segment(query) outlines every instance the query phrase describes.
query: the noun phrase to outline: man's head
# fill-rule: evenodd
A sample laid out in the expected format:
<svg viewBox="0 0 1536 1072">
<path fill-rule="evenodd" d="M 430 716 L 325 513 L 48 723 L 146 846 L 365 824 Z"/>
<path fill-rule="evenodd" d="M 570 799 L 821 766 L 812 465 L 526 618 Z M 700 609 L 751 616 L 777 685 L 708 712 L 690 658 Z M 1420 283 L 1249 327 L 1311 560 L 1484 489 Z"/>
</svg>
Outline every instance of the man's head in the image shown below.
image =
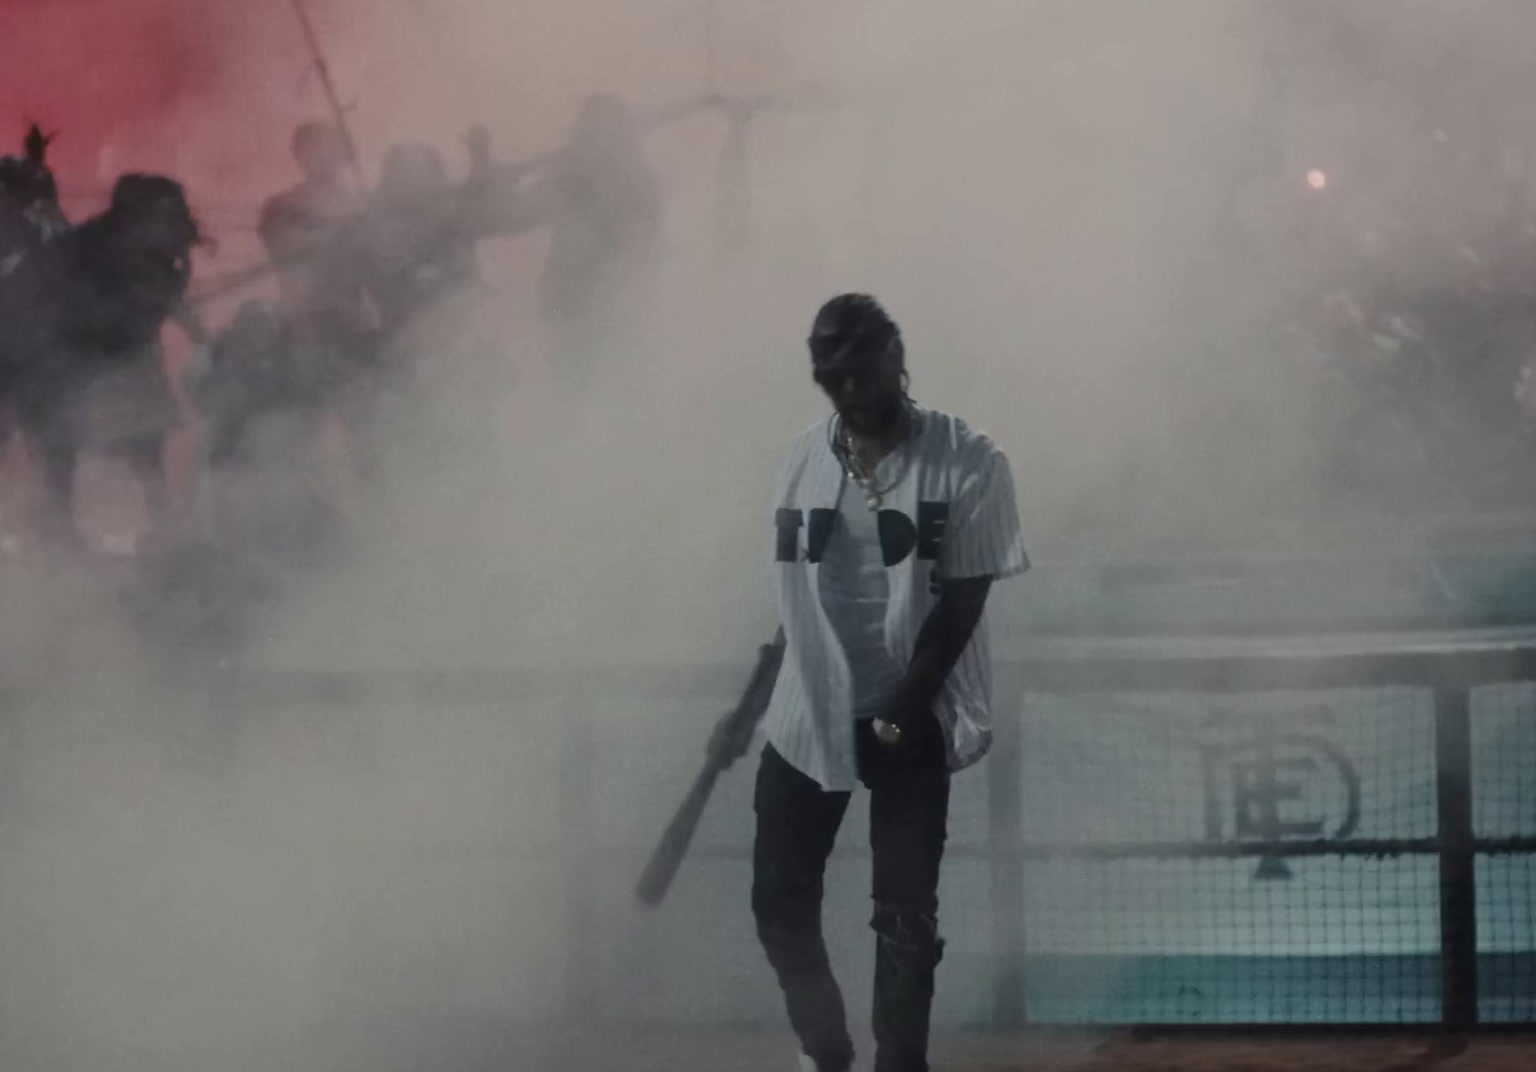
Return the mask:
<svg viewBox="0 0 1536 1072">
<path fill-rule="evenodd" d="M 341 181 L 346 169 L 348 156 L 345 138 L 339 129 L 329 123 L 314 121 L 299 126 L 293 135 L 292 148 L 294 156 L 306 178 L 317 183 L 335 185 Z"/>
<path fill-rule="evenodd" d="M 137 245 L 158 252 L 173 255 L 184 255 L 202 240 L 197 224 L 191 212 L 184 189 L 180 183 L 164 176 L 134 173 L 121 176 L 115 184 L 108 215 L 121 234 Z"/>
<path fill-rule="evenodd" d="M 377 195 L 381 202 L 392 205 L 405 205 L 440 194 L 451 186 L 446 164 L 441 154 L 434 148 L 422 143 L 406 142 L 392 146 L 385 154 L 381 163 Z"/>
<path fill-rule="evenodd" d="M 898 426 L 907 405 L 904 347 L 899 328 L 874 298 L 863 294 L 843 294 L 828 301 L 817 314 L 808 341 L 814 380 L 829 398 L 848 429 L 858 436 L 877 436 Z"/>
</svg>

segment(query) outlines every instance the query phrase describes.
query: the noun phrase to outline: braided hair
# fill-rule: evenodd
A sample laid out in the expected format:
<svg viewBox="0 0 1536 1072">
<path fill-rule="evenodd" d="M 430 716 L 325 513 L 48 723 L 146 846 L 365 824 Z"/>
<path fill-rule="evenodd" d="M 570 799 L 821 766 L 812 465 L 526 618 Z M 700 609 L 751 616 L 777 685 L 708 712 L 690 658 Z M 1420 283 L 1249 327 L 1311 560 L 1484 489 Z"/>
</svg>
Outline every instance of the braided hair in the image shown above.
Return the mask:
<svg viewBox="0 0 1536 1072">
<path fill-rule="evenodd" d="M 863 293 L 845 293 L 830 299 L 818 311 L 807 341 L 813 369 L 837 365 L 857 355 L 878 353 L 895 362 L 901 373 L 903 394 L 910 405 L 912 401 L 907 392 L 908 376 L 905 366 L 905 348 L 900 328 L 874 297 Z"/>
</svg>

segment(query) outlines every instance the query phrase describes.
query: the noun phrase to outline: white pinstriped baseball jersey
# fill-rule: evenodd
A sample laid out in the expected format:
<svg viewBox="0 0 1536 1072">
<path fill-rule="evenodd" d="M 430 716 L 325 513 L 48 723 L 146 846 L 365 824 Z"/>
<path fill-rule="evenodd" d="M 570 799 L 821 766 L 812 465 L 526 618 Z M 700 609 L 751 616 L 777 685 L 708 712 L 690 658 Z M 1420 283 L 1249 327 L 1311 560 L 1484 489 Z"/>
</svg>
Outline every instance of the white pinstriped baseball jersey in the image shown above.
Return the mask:
<svg viewBox="0 0 1536 1072">
<path fill-rule="evenodd" d="M 821 598 L 820 565 L 839 510 L 868 510 L 861 490 L 848 485 L 846 473 L 829 445 L 830 417 L 799 435 L 780 468 L 774 514 L 774 578 L 779 613 L 787 641 L 786 654 L 765 719 L 768 741 L 790 764 L 830 791 L 850 791 L 857 783 L 850 667 Z M 1030 566 L 1022 542 L 1012 477 L 1006 456 L 985 436 L 949 414 L 920 408 L 918 433 L 903 449 L 912 452 L 905 478 L 885 497 L 877 522 L 890 584 L 884 638 L 891 657 L 903 668 L 910 661 L 919 629 L 937 600 L 936 578 L 1007 577 L 1024 572 Z M 991 744 L 991 680 L 988 629 L 984 619 L 941 690 L 935 713 L 945 731 L 953 771 L 980 761 Z"/>
</svg>

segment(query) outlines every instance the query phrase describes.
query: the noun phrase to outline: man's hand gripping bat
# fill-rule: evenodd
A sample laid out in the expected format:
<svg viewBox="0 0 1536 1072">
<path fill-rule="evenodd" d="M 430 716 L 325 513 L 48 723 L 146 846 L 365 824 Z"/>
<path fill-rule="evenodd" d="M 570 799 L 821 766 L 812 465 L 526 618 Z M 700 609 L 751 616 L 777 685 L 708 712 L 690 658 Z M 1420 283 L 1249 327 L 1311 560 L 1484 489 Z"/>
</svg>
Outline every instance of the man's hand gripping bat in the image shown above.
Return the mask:
<svg viewBox="0 0 1536 1072">
<path fill-rule="evenodd" d="M 757 725 L 765 712 L 784 656 L 785 644 L 782 628 L 773 642 L 760 648 L 758 663 L 738 704 L 719 721 L 709 743 L 706 762 L 663 834 L 646 866 L 636 887 L 636 896 L 643 905 L 654 907 L 664 898 L 685 856 L 718 777 L 747 751 Z"/>
</svg>

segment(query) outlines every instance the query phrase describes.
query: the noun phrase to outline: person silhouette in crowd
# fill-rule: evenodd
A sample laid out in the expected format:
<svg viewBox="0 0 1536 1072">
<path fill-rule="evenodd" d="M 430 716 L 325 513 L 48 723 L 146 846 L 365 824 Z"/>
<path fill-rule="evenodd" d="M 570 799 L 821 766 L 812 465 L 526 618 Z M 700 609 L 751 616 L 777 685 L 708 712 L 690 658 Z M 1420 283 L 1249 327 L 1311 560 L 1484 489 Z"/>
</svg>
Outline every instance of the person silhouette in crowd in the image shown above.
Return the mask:
<svg viewBox="0 0 1536 1072">
<path fill-rule="evenodd" d="M 174 318 L 197 346 L 206 341 L 200 320 L 185 300 L 192 271 L 191 252 L 203 240 L 181 184 L 161 175 L 127 174 L 116 181 L 109 209 L 59 236 L 52 245 L 51 290 L 43 313 L 46 336 L 42 351 L 17 380 L 15 395 L 18 420 L 37 444 L 43 460 L 51 529 L 62 539 L 74 540 L 74 480 L 80 451 L 90 449 L 125 458 L 139 481 L 154 525 L 163 522 L 170 502 L 163 459 L 166 438 L 179 423 L 179 409 L 164 366 L 161 333 L 166 322 Z"/>
<path fill-rule="evenodd" d="M 641 127 L 626 104 L 614 95 L 594 95 L 584 103 L 566 148 L 534 195 L 553 223 L 553 234 L 540 281 L 539 304 L 558 375 L 573 385 L 585 385 L 608 360 L 636 347 L 640 313 L 644 303 L 643 283 L 653 264 L 660 234 L 662 202 L 659 182 L 644 153 Z"/>
</svg>

